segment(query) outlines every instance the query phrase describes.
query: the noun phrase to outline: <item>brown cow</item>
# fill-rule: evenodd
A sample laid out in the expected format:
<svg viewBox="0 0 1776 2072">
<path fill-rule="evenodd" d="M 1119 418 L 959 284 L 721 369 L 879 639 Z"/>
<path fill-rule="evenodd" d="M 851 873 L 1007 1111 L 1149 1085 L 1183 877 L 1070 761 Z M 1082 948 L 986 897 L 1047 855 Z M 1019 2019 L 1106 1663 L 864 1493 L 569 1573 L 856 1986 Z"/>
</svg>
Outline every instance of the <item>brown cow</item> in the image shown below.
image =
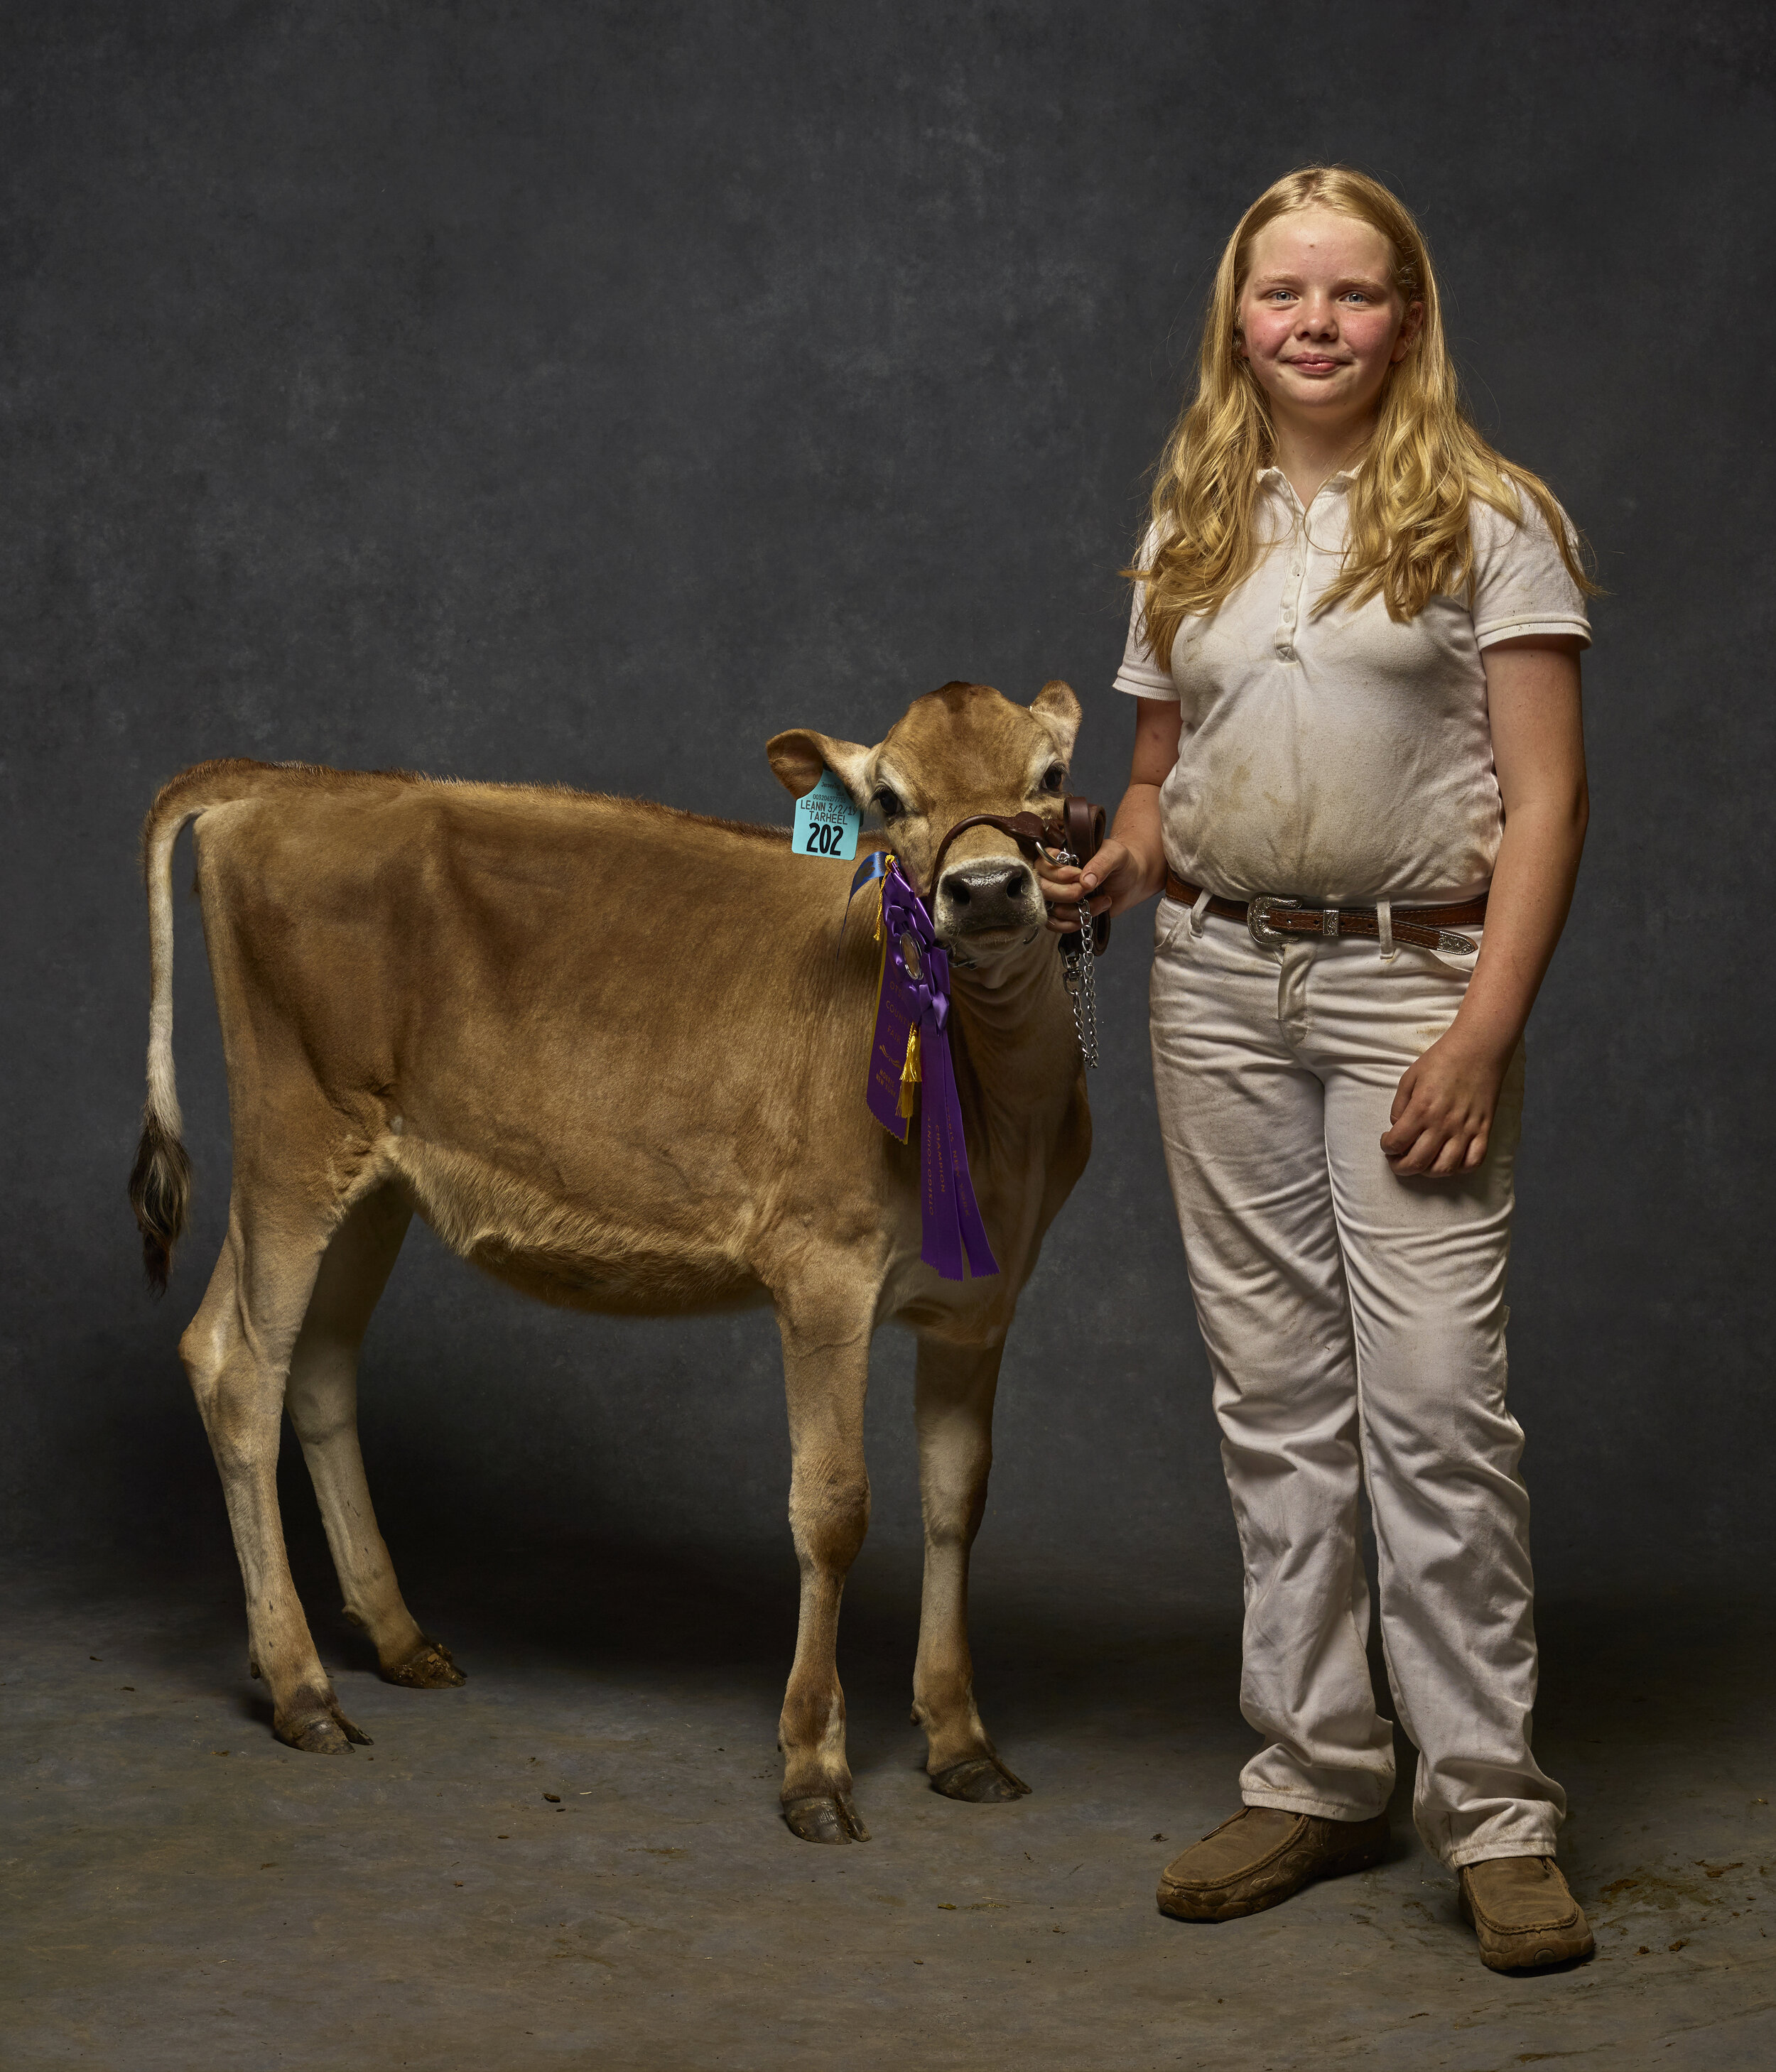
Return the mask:
<svg viewBox="0 0 1776 2072">
<path fill-rule="evenodd" d="M 465 1258 L 542 1299 L 598 1312 L 669 1314 L 772 1303 L 783 1346 L 792 1461 L 789 1515 L 802 1576 L 799 1640 L 780 1720 L 784 1817 L 808 1840 L 865 1840 L 853 1803 L 835 1646 L 841 1587 L 868 1524 L 863 1419 L 871 1334 L 890 1319 L 918 1334 L 916 1408 L 927 1553 L 913 1701 L 937 1790 L 973 1802 L 1015 1798 L 1026 1789 L 998 1759 L 975 1705 L 965 1616 L 967 1562 L 986 1497 L 992 1407 L 1005 1336 L 1046 1230 L 1085 1166 L 1091 1133 L 1083 1072 L 1056 948 L 1034 878 L 1005 832 L 972 827 L 948 851 L 932 919 L 954 953 L 952 1050 L 974 1184 L 1000 1273 L 952 1284 L 920 1263 L 919 1132 L 902 1146 L 869 1116 L 863 1097 L 879 967 L 869 892 L 841 944 L 852 865 L 793 855 L 783 832 L 573 791 L 225 761 L 194 767 L 161 791 L 144 829 L 154 970 L 147 1100 L 133 1193 L 151 1280 L 163 1288 L 189 1187 L 171 1062 L 171 852 L 181 826 L 194 819 L 199 890 L 227 1061 L 234 1153 L 228 1235 L 206 1296 L 179 1348 L 219 1466 L 246 1593 L 252 1671 L 269 1682 L 278 1738 L 300 1749 L 336 1753 L 366 1737 L 343 1716 L 319 1659 L 288 1568 L 275 1486 L 282 1412 L 287 1407 L 310 1469 L 349 1618 L 373 1640 L 386 1679 L 427 1689 L 463 1680 L 407 1610 L 373 1515 L 356 1433 L 356 1365 L 361 1338 L 415 1209 Z M 1054 808 L 1080 718 L 1071 690 L 1053 682 L 1026 709 L 984 686 L 955 683 L 919 700 L 874 749 L 796 730 L 768 744 L 774 771 L 800 797 L 830 767 L 860 805 L 874 804 L 915 886 L 958 820 Z"/>
</svg>

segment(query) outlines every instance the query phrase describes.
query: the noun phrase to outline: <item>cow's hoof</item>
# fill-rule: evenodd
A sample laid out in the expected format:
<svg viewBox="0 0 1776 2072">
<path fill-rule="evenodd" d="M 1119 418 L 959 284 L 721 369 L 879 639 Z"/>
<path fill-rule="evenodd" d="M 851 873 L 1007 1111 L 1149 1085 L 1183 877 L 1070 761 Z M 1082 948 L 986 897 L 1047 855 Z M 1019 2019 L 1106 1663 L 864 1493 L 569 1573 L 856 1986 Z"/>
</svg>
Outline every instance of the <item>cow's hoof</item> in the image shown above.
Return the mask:
<svg viewBox="0 0 1776 2072">
<path fill-rule="evenodd" d="M 458 1687 L 466 1682 L 466 1673 L 457 1667 L 448 1648 L 437 1641 L 422 1641 L 403 1661 L 380 1671 L 384 1680 L 405 1688 L 417 1689 L 438 1689 Z"/>
<path fill-rule="evenodd" d="M 273 1722 L 275 1738 L 302 1752 L 331 1754 L 349 1753 L 352 1743 L 370 1745 L 372 1739 L 337 1711 L 311 1712 Z"/>
<path fill-rule="evenodd" d="M 820 1844 L 842 1844 L 869 1840 L 869 1834 L 848 1792 L 829 1795 L 800 1797 L 783 1802 L 783 1818 L 793 1833 L 806 1841 Z"/>
<path fill-rule="evenodd" d="M 932 1789 L 951 1799 L 972 1803 L 1005 1803 L 1030 1794 L 1030 1789 L 994 1756 L 984 1755 L 967 1758 L 949 1766 L 931 1777 Z"/>
</svg>

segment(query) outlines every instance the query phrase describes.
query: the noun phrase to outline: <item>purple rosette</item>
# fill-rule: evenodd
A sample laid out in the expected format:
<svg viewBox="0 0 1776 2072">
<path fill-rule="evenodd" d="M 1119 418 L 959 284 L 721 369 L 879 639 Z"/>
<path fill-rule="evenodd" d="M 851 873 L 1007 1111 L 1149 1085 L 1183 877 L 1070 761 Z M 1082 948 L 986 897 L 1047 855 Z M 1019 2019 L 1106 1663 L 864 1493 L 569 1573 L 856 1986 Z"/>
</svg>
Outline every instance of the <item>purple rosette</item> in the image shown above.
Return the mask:
<svg viewBox="0 0 1776 2072">
<path fill-rule="evenodd" d="M 890 855 L 880 853 L 865 858 L 853 882 L 853 896 L 873 878 L 881 880 L 881 927 L 886 939 L 880 992 L 866 1090 L 866 1103 L 875 1118 L 901 1141 L 906 1141 L 911 1120 L 906 1093 L 914 1077 L 922 1083 L 921 1126 L 922 1260 L 943 1278 L 961 1281 L 966 1271 L 976 1278 L 999 1272 L 982 1223 L 971 1178 L 948 1030 L 951 1002 L 948 960 L 923 903 Z M 911 1046 L 917 1069 L 908 1061 Z"/>
</svg>

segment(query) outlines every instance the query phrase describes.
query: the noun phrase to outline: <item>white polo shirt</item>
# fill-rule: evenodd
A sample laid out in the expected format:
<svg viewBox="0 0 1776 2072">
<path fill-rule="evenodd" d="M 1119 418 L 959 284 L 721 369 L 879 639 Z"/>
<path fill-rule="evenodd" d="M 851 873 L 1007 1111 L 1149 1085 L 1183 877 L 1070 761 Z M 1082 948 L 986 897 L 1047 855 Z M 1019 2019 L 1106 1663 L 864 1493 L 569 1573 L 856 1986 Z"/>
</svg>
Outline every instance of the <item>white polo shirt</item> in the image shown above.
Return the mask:
<svg viewBox="0 0 1776 2072">
<path fill-rule="evenodd" d="M 1314 601 L 1337 575 L 1343 551 L 1350 472 L 1331 477 L 1305 512 L 1288 479 L 1274 467 L 1261 475 L 1256 523 L 1272 542 L 1252 573 L 1211 618 L 1186 617 L 1166 670 L 1147 652 L 1137 590 L 1128 646 L 1115 687 L 1138 697 L 1178 700 L 1183 722 L 1178 760 L 1160 793 L 1165 853 L 1178 874 L 1224 897 L 1297 896 L 1320 904 L 1429 903 L 1474 896 L 1488 886 L 1503 827 L 1481 652 L 1496 641 L 1533 635 L 1590 636 L 1584 602 L 1540 512 L 1527 500 L 1520 526 L 1478 500 L 1473 504 L 1474 598 L 1437 595 L 1409 624 L 1392 621 L 1381 598 L 1315 615 Z"/>
</svg>

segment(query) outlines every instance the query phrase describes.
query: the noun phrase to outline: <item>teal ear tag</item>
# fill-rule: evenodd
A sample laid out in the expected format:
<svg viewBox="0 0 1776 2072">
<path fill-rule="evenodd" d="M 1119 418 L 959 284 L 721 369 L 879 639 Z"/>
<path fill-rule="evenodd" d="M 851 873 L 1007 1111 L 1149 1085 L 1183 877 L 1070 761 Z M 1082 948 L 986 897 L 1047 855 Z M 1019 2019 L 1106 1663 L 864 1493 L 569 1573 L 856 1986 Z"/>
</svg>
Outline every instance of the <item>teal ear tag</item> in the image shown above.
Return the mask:
<svg viewBox="0 0 1776 2072">
<path fill-rule="evenodd" d="M 847 860 L 855 857 L 861 815 L 849 796 L 830 770 L 825 770 L 816 787 L 796 802 L 791 846 L 795 853 Z"/>
</svg>

